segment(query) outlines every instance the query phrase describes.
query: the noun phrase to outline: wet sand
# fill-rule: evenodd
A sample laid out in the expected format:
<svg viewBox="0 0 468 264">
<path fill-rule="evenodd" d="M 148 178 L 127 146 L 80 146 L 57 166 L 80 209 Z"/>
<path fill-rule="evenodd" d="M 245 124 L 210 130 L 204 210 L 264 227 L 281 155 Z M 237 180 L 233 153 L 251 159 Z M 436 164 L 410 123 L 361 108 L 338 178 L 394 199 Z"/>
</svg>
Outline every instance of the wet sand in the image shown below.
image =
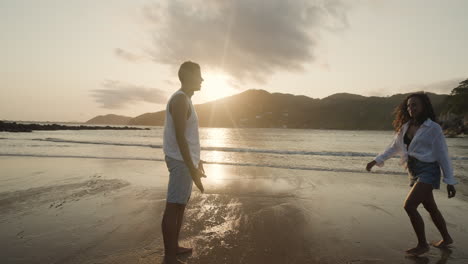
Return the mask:
<svg viewBox="0 0 468 264">
<path fill-rule="evenodd" d="M 209 178 L 205 182 L 205 195 L 194 190 L 187 209 L 182 234 L 182 244 L 194 247 L 193 254 L 181 257 L 181 261 L 188 263 L 341 263 L 468 263 L 468 204 L 462 194 L 449 200 L 444 191 L 435 191 L 436 200 L 447 222 L 455 243 L 450 250 L 431 249 L 429 253 L 417 258 L 406 258 L 403 252 L 417 242 L 402 205 L 409 188 L 405 176 L 373 173 L 350 173 L 213 165 L 205 167 Z M 163 162 L 61 158 L 0 157 L 0 258 L 3 263 L 162 263 L 163 249 L 160 225 L 165 202 L 167 170 Z M 420 211 L 426 223 L 426 232 L 429 241 L 441 238 L 422 206 Z"/>
</svg>

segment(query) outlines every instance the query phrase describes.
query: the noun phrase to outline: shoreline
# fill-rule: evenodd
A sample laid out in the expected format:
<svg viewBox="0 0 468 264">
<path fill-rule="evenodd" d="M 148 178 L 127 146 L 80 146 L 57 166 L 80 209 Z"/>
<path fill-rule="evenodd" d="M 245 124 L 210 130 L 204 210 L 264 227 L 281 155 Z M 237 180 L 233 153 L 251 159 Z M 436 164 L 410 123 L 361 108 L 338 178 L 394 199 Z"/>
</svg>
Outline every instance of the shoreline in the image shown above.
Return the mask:
<svg viewBox="0 0 468 264">
<path fill-rule="evenodd" d="M 118 129 L 127 127 L 131 129 L 128 130 L 150 130 L 154 128 L 163 128 L 163 125 L 131 125 L 126 124 L 122 125 L 100 124 L 91 124 L 84 122 L 64 122 L 42 121 L 22 121 L 4 120 L 0 120 L 0 123 L 16 123 L 22 125 L 38 125 L 43 126 L 58 125 L 66 127 L 67 126 L 74 126 L 78 127 L 85 126 L 100 128 L 105 127 L 109 127 Z M 234 129 L 264 129 L 297 130 L 307 130 L 330 131 L 355 131 L 364 132 L 368 131 L 379 132 L 393 132 L 393 129 L 368 129 L 360 128 L 350 129 L 328 128 L 309 128 L 287 127 L 288 128 L 280 127 L 221 127 L 223 126 L 217 127 L 200 126 L 201 129 L 207 128 Z M 466 138 L 468 134 L 461 132 L 453 132 L 453 126 L 448 126 L 444 129 L 444 135 L 448 138 Z M 466 127 L 462 129 L 457 129 L 457 131 L 466 131 Z M 0 132 L 11 132 L 9 131 L 4 131 L 0 130 Z"/>
</svg>

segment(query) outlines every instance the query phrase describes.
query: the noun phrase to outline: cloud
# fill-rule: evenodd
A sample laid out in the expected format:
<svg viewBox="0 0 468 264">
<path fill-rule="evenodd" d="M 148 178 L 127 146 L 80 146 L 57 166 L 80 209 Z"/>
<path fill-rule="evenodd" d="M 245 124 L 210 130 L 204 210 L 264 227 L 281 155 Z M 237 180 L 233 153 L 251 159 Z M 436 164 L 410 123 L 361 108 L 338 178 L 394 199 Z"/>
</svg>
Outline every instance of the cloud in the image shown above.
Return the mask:
<svg viewBox="0 0 468 264">
<path fill-rule="evenodd" d="M 458 86 L 460 82 L 466 79 L 467 78 L 455 78 L 451 79 L 434 82 L 427 84 L 418 86 L 417 90 L 442 94 L 450 94 L 450 93 L 454 88 Z"/>
<path fill-rule="evenodd" d="M 199 0 L 184 1 L 180 0 L 167 0 L 145 6 L 143 12 L 152 29 L 152 48 L 146 52 L 157 63 L 170 65 L 176 67 L 186 60 L 192 60 L 201 64 L 202 68 L 208 68 L 222 71 L 239 81 L 253 80 L 261 83 L 277 71 L 297 71 L 302 70 L 305 64 L 312 63 L 317 56 L 316 48 L 320 40 L 320 32 L 324 30 L 331 31 L 339 31 L 348 28 L 347 15 L 348 7 L 340 0 L 309 1 L 305 0 L 288 1 L 280 0 L 241 0 L 233 1 Z"/>
<path fill-rule="evenodd" d="M 406 93 L 419 92 L 421 91 L 434 93 L 439 94 L 449 94 L 454 88 L 458 86 L 460 82 L 466 79 L 466 78 L 454 78 L 445 80 L 435 81 L 430 83 L 422 84 L 414 84 L 404 85 L 399 87 L 393 88 L 388 86 L 379 88 L 381 89 L 376 88 L 367 94 L 373 96 L 387 96 L 399 93 Z"/>
<path fill-rule="evenodd" d="M 175 86 L 180 85 L 180 84 L 172 80 L 170 80 L 166 79 L 165 81 L 164 79 L 164 83 L 165 83 L 170 86 Z"/>
<path fill-rule="evenodd" d="M 92 95 L 95 99 L 103 108 L 112 109 L 117 109 L 122 108 L 130 104 L 135 104 L 141 102 L 153 103 L 158 104 L 164 104 L 167 99 L 167 95 L 164 91 L 154 88 L 147 88 L 147 87 L 128 84 L 117 81 L 112 80 L 108 80 L 103 83 L 103 86 L 107 89 L 97 89 L 92 91 Z"/>
<path fill-rule="evenodd" d="M 141 60 L 145 58 L 142 56 L 137 55 L 131 52 L 124 50 L 120 48 L 116 48 L 115 50 L 114 48 L 114 54 L 118 57 L 131 62 L 136 62 Z"/>
</svg>

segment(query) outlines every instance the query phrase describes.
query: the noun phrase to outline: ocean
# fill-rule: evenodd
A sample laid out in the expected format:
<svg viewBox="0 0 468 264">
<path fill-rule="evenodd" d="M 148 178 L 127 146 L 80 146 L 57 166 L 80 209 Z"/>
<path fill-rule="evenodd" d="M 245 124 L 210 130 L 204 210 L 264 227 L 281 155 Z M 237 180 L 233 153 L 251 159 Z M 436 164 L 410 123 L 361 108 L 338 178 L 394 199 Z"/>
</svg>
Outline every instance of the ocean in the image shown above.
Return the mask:
<svg viewBox="0 0 468 264">
<path fill-rule="evenodd" d="M 365 165 L 370 161 L 390 143 L 393 137 L 393 131 L 352 131 L 330 130 L 281 129 L 215 128 L 201 128 L 200 133 L 202 152 L 202 159 L 209 164 L 280 168 L 284 169 L 366 173 Z M 163 127 L 149 127 L 150 130 L 101 131 L 97 130 L 64 131 L 35 131 L 31 133 L 0 133 L 0 156 L 55 157 L 62 157 L 96 159 L 144 160 L 164 162 L 164 155 L 162 150 L 163 138 Z M 463 182 L 467 181 L 468 161 L 468 138 L 446 138 L 452 160 L 456 177 Z M 403 168 L 398 165 L 398 158 L 396 157 L 387 161 L 383 168 L 374 167 L 375 171 L 381 174 L 396 174 L 406 178 L 406 173 Z"/>
</svg>

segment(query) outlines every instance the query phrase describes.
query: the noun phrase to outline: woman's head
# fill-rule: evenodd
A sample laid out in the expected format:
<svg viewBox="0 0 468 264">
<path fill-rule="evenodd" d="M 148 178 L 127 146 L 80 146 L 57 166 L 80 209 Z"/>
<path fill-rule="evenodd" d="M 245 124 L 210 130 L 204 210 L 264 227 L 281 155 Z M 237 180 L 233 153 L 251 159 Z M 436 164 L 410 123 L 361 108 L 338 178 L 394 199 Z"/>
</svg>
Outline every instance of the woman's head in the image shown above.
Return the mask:
<svg viewBox="0 0 468 264">
<path fill-rule="evenodd" d="M 425 120 L 430 119 L 436 121 L 435 114 L 430 100 L 427 94 L 420 92 L 422 93 L 417 93 L 411 94 L 405 98 L 405 99 L 395 110 L 395 120 L 393 121 L 393 125 L 396 131 L 399 131 L 403 124 L 411 120 L 421 125 Z"/>
</svg>

